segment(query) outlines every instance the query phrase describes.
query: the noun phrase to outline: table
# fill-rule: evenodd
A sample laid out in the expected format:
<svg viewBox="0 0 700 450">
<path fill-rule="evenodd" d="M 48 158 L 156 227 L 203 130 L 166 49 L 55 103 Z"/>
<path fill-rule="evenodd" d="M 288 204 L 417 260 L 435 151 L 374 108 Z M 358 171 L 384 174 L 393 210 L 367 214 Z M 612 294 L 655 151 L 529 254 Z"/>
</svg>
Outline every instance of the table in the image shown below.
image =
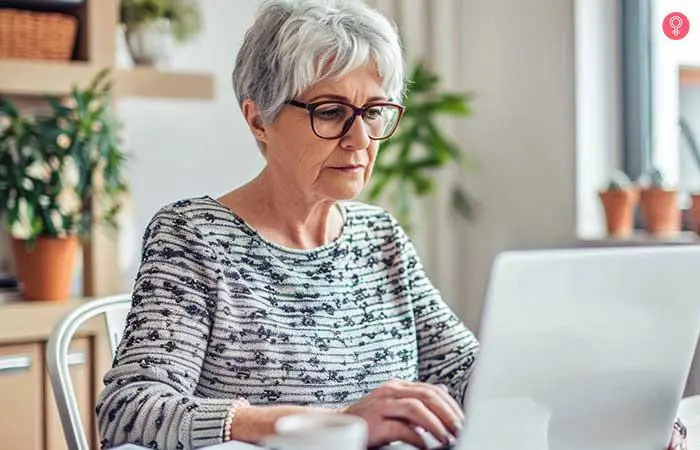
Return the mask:
<svg viewBox="0 0 700 450">
<path fill-rule="evenodd" d="M 689 450 L 700 450 L 700 395 L 684 398 L 679 405 L 678 416 L 688 429 L 688 446 Z M 207 447 L 202 450 L 264 450 L 263 447 L 253 445 L 239 442 L 228 442 L 219 445 Z M 121 446 L 114 450 L 145 450 L 142 446 L 130 445 Z M 396 450 L 404 450 L 404 448 L 392 447 Z"/>
<path fill-rule="evenodd" d="M 263 450 L 263 447 L 261 447 L 245 443 L 237 442 L 229 442 L 221 444 L 207 447 L 201 450 Z M 131 444 L 127 444 L 116 448 L 113 450 L 147 450 L 143 447 Z"/>
</svg>

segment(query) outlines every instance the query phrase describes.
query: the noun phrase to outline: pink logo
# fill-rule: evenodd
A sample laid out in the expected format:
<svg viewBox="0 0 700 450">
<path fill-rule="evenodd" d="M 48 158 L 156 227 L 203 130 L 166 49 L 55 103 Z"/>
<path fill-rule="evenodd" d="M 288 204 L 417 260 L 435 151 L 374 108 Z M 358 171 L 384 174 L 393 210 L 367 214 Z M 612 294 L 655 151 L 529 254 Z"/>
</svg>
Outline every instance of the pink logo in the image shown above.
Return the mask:
<svg viewBox="0 0 700 450">
<path fill-rule="evenodd" d="M 679 40 L 684 38 L 689 33 L 690 25 L 688 18 L 683 13 L 677 12 L 672 12 L 665 17 L 663 21 L 663 31 L 668 38 L 674 40 Z"/>
</svg>

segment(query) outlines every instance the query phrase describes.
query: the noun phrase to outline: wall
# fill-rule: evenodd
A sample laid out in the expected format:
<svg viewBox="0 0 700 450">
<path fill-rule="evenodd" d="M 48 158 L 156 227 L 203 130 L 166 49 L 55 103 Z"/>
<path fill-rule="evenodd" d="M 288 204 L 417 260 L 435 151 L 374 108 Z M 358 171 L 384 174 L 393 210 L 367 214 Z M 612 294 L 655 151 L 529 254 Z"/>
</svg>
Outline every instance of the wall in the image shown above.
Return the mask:
<svg viewBox="0 0 700 450">
<path fill-rule="evenodd" d="M 202 5 L 206 29 L 200 37 L 175 51 L 170 64 L 172 70 L 188 70 L 209 72 L 215 75 L 216 98 L 209 102 L 136 100 L 123 101 L 119 105 L 119 114 L 125 125 L 125 144 L 131 155 L 128 172 L 134 194 L 131 214 L 125 217 L 127 226 L 124 231 L 120 251 L 129 288 L 139 264 L 142 233 L 151 216 L 165 203 L 187 196 L 209 194 L 215 196 L 242 184 L 255 175 L 264 163 L 243 120 L 233 93 L 230 76 L 236 52 L 260 2 L 254 1 L 203 0 Z"/>
<path fill-rule="evenodd" d="M 508 249 L 560 246 L 573 243 L 576 231 L 575 109 L 574 0 L 541 0 L 524 2 L 520 0 L 465 0 L 463 4 L 462 43 L 463 83 L 477 93 L 476 116 L 465 125 L 464 138 L 479 161 L 479 171 L 464 182 L 483 205 L 480 220 L 473 226 L 466 229 L 464 239 L 459 241 L 464 296 L 462 314 L 468 324 L 478 323 L 491 262 L 498 252 Z"/>
</svg>

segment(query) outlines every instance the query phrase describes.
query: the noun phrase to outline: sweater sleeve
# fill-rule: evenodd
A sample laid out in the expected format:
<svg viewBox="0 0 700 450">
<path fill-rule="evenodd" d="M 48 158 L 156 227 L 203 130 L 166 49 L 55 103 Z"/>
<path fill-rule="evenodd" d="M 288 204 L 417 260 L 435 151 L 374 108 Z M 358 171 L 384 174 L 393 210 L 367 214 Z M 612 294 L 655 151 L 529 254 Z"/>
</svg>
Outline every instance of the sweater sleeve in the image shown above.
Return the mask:
<svg viewBox="0 0 700 450">
<path fill-rule="evenodd" d="M 463 403 L 472 369 L 479 352 L 479 343 L 474 335 L 460 320 L 445 302 L 426 274 L 423 266 L 412 242 L 394 219 L 394 225 L 399 247 L 402 255 L 414 317 L 418 351 L 418 376 L 420 381 L 433 384 L 445 384 L 451 394 L 458 402 Z"/>
<path fill-rule="evenodd" d="M 124 335 L 114 359 L 113 367 L 104 377 L 105 386 L 99 397 L 96 409 L 102 449 L 131 443 L 157 449 L 192 449 L 222 442 L 223 425 L 231 399 L 207 399 L 194 396 L 204 358 L 222 278 L 214 252 L 197 231 L 172 208 L 165 207 L 154 216 L 144 234 L 141 264 L 134 286 L 131 309 L 128 315 Z"/>
</svg>

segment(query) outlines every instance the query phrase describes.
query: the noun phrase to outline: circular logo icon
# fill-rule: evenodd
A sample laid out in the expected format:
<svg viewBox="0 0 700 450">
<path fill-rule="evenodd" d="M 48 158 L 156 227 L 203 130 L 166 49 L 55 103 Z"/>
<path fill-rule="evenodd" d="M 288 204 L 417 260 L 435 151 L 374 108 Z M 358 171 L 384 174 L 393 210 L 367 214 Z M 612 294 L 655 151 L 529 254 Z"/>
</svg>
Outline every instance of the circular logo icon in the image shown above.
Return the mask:
<svg viewBox="0 0 700 450">
<path fill-rule="evenodd" d="M 668 38 L 674 40 L 679 40 L 684 38 L 689 33 L 690 25 L 688 18 L 683 13 L 677 12 L 672 12 L 665 17 L 663 21 L 663 31 Z"/>
</svg>

